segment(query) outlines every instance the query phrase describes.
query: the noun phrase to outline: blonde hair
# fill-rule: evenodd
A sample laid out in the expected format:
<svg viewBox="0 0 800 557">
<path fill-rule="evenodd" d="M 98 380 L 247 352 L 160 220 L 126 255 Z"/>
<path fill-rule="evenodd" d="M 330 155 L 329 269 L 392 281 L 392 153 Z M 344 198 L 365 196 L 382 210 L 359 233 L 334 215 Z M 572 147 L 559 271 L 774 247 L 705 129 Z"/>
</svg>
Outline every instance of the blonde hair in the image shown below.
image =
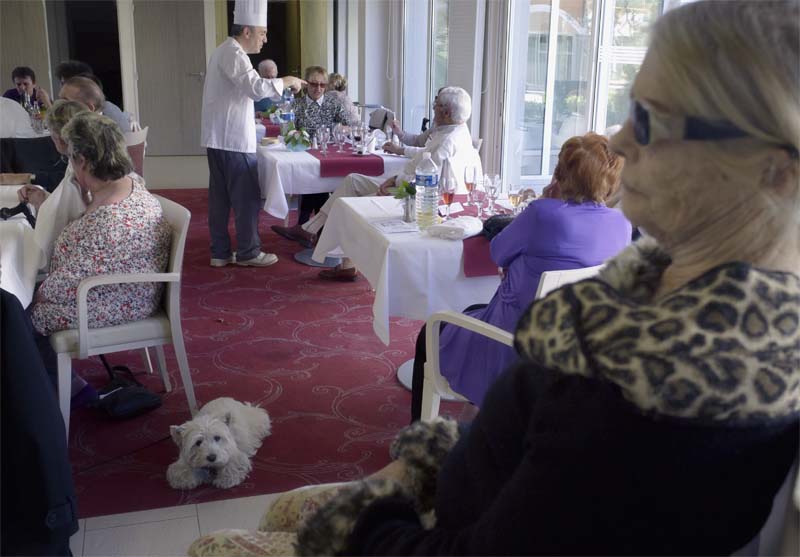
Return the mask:
<svg viewBox="0 0 800 557">
<path fill-rule="evenodd" d="M 133 165 L 127 150 L 124 137 L 117 124 L 109 118 L 90 111 L 85 111 L 75 115 L 64 127 L 61 134 L 67 145 L 70 158 L 82 157 L 88 165 L 90 174 L 99 180 L 108 181 L 120 179 L 133 171 Z"/>
<path fill-rule="evenodd" d="M 53 102 L 52 106 L 48 110 L 46 114 L 46 123 L 51 132 L 60 136 L 64 126 L 77 114 L 88 110 L 86 106 L 76 101 L 71 101 L 60 99 Z"/>
<path fill-rule="evenodd" d="M 346 77 L 338 73 L 330 73 L 328 80 L 328 91 L 337 91 L 342 92 L 346 91 L 347 87 L 347 81 Z"/>
<path fill-rule="evenodd" d="M 798 152 L 800 145 L 800 4 L 795 0 L 707 0 L 686 5 L 666 13 L 654 25 L 648 57 L 655 54 L 659 70 L 660 85 L 670 102 L 669 111 L 704 119 L 730 122 L 749 135 L 739 140 L 703 142 L 699 147 L 722 175 L 730 178 L 731 190 L 720 194 L 758 205 L 767 220 L 777 217 L 763 233 L 786 234 L 786 223 L 800 224 L 800 182 L 798 170 Z M 778 168 L 776 161 L 787 160 L 786 153 L 790 155 L 788 168 Z M 779 149 L 784 151 L 784 157 L 778 157 Z"/>
</svg>

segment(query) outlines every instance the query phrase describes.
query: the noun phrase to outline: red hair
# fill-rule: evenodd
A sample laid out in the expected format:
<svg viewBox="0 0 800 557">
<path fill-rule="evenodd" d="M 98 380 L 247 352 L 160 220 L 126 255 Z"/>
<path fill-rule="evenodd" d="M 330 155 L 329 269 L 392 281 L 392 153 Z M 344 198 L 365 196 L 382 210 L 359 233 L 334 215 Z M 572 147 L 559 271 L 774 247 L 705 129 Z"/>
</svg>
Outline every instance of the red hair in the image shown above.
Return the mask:
<svg viewBox="0 0 800 557">
<path fill-rule="evenodd" d="M 607 138 L 592 131 L 584 135 L 572 137 L 562 145 L 554 175 L 558 183 L 562 199 L 578 202 L 592 201 L 602 203 L 617 190 L 624 161 L 621 157 L 610 151 Z"/>
</svg>

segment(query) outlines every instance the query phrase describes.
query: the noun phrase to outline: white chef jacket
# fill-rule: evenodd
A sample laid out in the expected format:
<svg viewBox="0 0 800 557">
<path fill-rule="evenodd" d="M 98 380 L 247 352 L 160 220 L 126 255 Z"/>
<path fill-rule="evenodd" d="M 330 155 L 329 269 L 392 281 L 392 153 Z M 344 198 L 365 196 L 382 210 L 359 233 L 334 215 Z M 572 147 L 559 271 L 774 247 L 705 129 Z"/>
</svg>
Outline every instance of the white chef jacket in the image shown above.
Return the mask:
<svg viewBox="0 0 800 557">
<path fill-rule="evenodd" d="M 398 184 L 403 180 L 411 182 L 415 179 L 415 171 L 418 164 L 422 161 L 423 153 L 428 152 L 440 172 L 444 160 L 448 157 L 458 185 L 456 193 L 466 193 L 466 188 L 464 181 L 465 169 L 467 165 L 475 166 L 482 175 L 482 169 L 480 157 L 473 145 L 470 131 L 466 124 L 457 124 L 436 126 L 432 128 L 425 148 L 414 148 L 410 158 L 396 178 Z M 407 151 L 412 148 L 406 148 Z"/>
<path fill-rule="evenodd" d="M 237 152 L 256 153 L 256 140 L 255 117 L 253 102 L 266 97 L 278 99 L 283 91 L 283 83 L 281 79 L 264 79 L 259 76 L 241 45 L 234 38 L 229 37 L 214 51 L 209 62 L 204 87 L 201 120 L 201 145 L 204 147 Z"/>
</svg>

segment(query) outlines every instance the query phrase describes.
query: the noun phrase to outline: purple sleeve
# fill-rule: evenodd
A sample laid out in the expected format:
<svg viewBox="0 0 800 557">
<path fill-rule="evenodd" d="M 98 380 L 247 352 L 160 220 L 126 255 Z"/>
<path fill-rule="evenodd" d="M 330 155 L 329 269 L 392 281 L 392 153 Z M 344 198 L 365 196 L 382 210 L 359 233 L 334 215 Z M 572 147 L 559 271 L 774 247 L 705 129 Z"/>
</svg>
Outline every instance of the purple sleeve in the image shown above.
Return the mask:
<svg viewBox="0 0 800 557">
<path fill-rule="evenodd" d="M 498 266 L 506 268 L 525 250 L 526 244 L 525 239 L 531 228 L 536 218 L 536 203 L 532 203 L 492 240 L 490 246 L 490 251 L 492 259 Z"/>
</svg>

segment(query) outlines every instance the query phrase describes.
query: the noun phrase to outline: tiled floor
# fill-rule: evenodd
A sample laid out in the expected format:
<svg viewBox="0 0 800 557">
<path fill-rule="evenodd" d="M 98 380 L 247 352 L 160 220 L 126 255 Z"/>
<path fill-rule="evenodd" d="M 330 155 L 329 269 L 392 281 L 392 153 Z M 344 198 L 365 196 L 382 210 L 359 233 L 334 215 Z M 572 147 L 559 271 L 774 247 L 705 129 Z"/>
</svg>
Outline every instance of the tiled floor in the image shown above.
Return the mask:
<svg viewBox="0 0 800 557">
<path fill-rule="evenodd" d="M 262 495 L 251 497 L 112 515 L 79 520 L 80 530 L 69 541 L 74 556 L 180 556 L 185 555 L 190 544 L 201 535 L 223 528 L 236 528 L 255 529 L 262 514 L 277 495 Z"/>
</svg>

